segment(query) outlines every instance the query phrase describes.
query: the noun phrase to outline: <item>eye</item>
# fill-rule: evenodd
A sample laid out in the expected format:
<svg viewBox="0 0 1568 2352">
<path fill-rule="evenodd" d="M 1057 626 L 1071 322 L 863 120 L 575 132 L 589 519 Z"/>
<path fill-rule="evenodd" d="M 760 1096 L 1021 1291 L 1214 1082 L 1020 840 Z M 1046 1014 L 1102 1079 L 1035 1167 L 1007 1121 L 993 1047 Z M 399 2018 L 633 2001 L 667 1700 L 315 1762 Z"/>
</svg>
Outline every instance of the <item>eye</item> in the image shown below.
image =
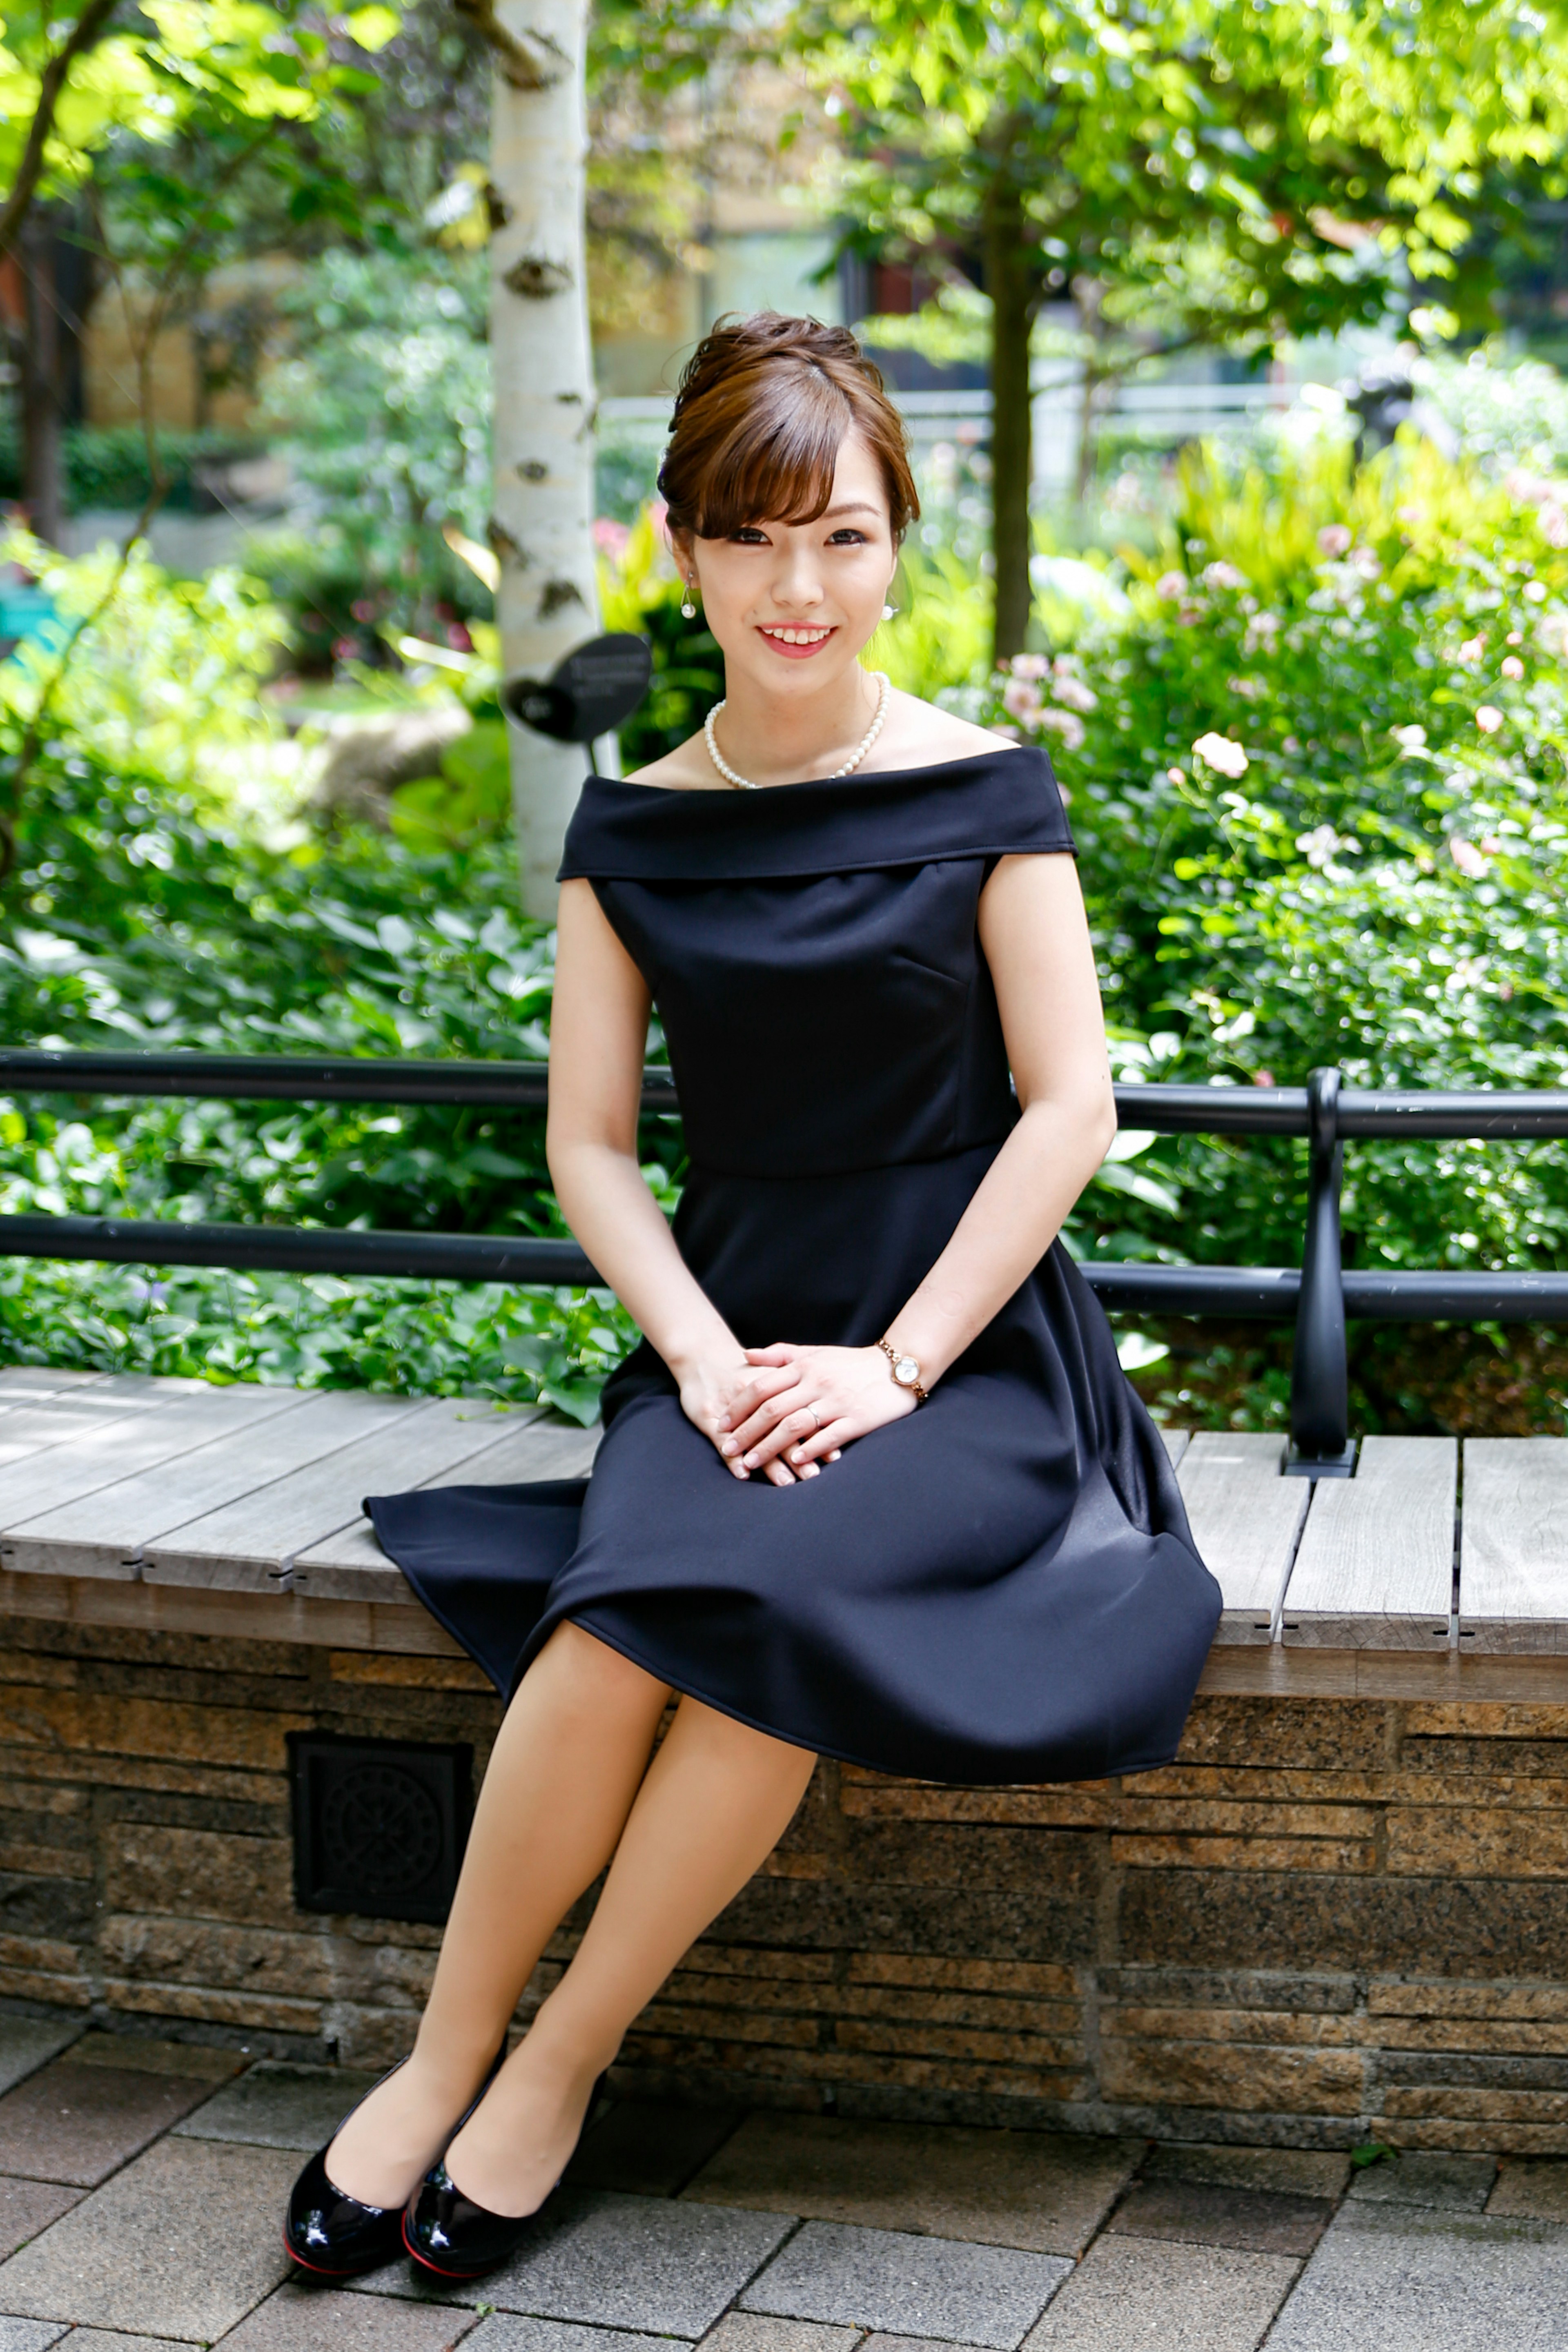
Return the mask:
<svg viewBox="0 0 1568 2352">
<path fill-rule="evenodd" d="M 732 542 L 752 545 L 768 545 L 765 532 L 758 526 L 742 526 L 730 535 Z"/>
<path fill-rule="evenodd" d="M 842 526 L 831 534 L 827 544 L 831 546 L 856 546 L 868 543 L 867 534 L 853 526 Z"/>
</svg>

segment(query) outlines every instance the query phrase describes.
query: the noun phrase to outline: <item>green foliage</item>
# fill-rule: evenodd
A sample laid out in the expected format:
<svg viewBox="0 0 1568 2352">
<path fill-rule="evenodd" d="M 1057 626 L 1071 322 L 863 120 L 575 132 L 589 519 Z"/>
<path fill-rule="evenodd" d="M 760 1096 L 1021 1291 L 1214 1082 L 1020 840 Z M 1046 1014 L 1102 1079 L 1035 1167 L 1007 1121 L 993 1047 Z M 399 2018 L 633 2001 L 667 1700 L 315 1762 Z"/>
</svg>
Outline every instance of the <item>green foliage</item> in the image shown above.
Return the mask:
<svg viewBox="0 0 1568 2352">
<path fill-rule="evenodd" d="M 139 511 L 153 491 L 144 432 L 139 425 L 67 427 L 62 436 L 66 507 L 71 513 L 91 509 Z M 169 484 L 163 504 L 168 511 L 203 510 L 209 503 L 201 488 L 201 473 L 258 454 L 259 444 L 231 433 L 200 433 L 159 428 L 158 453 Z M 21 496 L 21 457 L 13 419 L 0 416 L 0 500 L 15 500 Z"/>
<path fill-rule="evenodd" d="M 247 804 L 259 811 L 275 811 L 296 763 L 286 740 L 258 698 L 258 687 L 276 665 L 281 619 L 255 583 L 230 570 L 216 571 L 200 582 L 174 581 L 153 562 L 143 547 L 133 551 L 115 594 L 68 665 L 51 701 L 51 723 L 64 740 L 89 746 L 105 762 L 152 776 L 210 811 Z M 0 563 L 14 562 L 36 577 L 53 601 L 58 624 L 48 636 L 25 644 L 0 669 L 0 725 L 15 733 L 31 716 L 68 637 L 100 604 L 120 559 L 112 547 L 70 561 L 15 526 L 0 536 Z"/>
<path fill-rule="evenodd" d="M 973 709 L 1050 748 L 1061 761 L 1113 1021 L 1133 1064 L 1164 1079 L 1297 1084 L 1314 1063 L 1338 1062 L 1359 1085 L 1561 1086 L 1568 1054 L 1568 945 L 1560 920 L 1568 870 L 1568 525 L 1551 499 L 1519 499 L 1411 438 L 1360 469 L 1332 443 L 1243 468 L 1210 451 L 1186 462 L 1175 531 L 1163 563 L 1131 556 L 1133 616 L 1053 657 L 1020 656 Z M 1526 1267 L 1558 1261 L 1568 1232 L 1568 1170 L 1558 1144 L 1408 1142 L 1358 1146 L 1348 1157 L 1344 1213 L 1352 1262 Z M 1165 1139 L 1142 1163 L 1180 1198 L 1179 1217 L 1134 1200 L 1094 1237 L 1102 1254 L 1290 1264 L 1299 1254 L 1304 1169 L 1293 1148 Z"/>
<path fill-rule="evenodd" d="M 505 721 L 496 719 L 479 722 L 443 753 L 439 777 L 416 780 L 399 788 L 391 798 L 390 823 L 393 833 L 412 849 L 426 854 L 465 849 L 506 829 L 511 811 L 510 757 Z"/>
<path fill-rule="evenodd" d="M 339 576 L 353 588 L 352 616 L 364 625 L 430 635 L 453 608 L 473 610 L 474 583 L 441 540 L 444 522 L 482 540 L 490 508 L 489 368 L 486 332 L 487 267 L 482 255 L 425 253 L 413 267 L 406 256 L 357 253 L 338 247 L 321 255 L 283 300 L 297 332 L 294 354 L 270 379 L 269 397 L 296 474 L 318 493 L 321 516 L 308 542 L 285 551 L 286 570 L 299 575 L 293 596 L 306 605 Z"/>
<path fill-rule="evenodd" d="M 605 521 L 598 524 L 600 606 L 605 631 L 626 631 L 647 636 L 653 653 L 653 677 L 647 698 L 619 732 L 623 765 L 628 772 L 649 762 L 691 734 L 723 692 L 722 656 L 700 616 L 686 621 L 679 609 L 685 593 L 663 534 L 661 509 L 647 508 L 630 528 Z"/>
<path fill-rule="evenodd" d="M 370 831 L 345 829 L 327 846 L 298 827 L 261 824 L 225 769 L 230 751 L 262 757 L 278 740 L 255 698 L 267 611 L 244 583 L 172 583 L 142 562 L 129 593 L 89 637 L 23 798 L 16 871 L 0 905 L 0 1033 L 15 1044 L 539 1059 L 547 1051 L 552 935 L 517 911 L 515 862 L 508 840 L 424 852 Z M 0 1207 L 76 1213 L 503 1233 L 562 1233 L 543 1160 L 542 1113 L 356 1106 L 16 1098 L 0 1107 Z M 12 1353 L 52 1360 L 493 1394 L 589 1413 L 599 1380 L 634 1335 L 616 1307 L 591 1296 L 475 1286 L 62 1266 L 41 1261 L 0 1267 L 0 1318 Z M 646 1123 L 644 1147 L 655 1195 L 673 1206 L 679 1129 L 660 1117 Z M 15 662 L 0 667 L 0 761 L 15 756 L 26 704 L 26 673 Z M 98 575 L 94 558 L 47 572 L 62 609 L 89 605 Z M 142 695 L 156 724 L 128 725 L 115 682 L 136 643 Z"/>
</svg>

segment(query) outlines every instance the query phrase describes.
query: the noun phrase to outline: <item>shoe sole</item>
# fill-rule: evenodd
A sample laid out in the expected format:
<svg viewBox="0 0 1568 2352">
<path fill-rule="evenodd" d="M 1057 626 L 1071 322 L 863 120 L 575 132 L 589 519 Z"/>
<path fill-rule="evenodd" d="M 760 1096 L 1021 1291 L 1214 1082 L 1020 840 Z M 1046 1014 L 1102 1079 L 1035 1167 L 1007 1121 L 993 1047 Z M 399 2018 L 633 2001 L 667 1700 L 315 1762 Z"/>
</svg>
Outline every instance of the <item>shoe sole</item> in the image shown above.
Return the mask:
<svg viewBox="0 0 1568 2352">
<path fill-rule="evenodd" d="M 291 2244 L 285 2231 L 281 2233 L 283 2249 L 291 2264 L 312 2276 L 333 2280 L 365 2275 L 376 2269 L 386 2267 L 386 2262 L 395 2260 L 395 2253 L 389 2254 L 385 2259 L 356 2264 L 346 2269 L 331 2269 L 308 2262 L 297 2252 Z"/>
</svg>

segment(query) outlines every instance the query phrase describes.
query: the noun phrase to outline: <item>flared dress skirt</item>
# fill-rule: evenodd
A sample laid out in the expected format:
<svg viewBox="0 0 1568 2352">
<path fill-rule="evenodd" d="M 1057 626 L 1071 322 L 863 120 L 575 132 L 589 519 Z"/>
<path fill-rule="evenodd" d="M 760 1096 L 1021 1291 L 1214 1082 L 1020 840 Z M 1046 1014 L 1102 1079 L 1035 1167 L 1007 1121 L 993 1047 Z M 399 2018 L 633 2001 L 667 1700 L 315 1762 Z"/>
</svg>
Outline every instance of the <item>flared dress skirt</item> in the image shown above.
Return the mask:
<svg viewBox="0 0 1568 2352">
<path fill-rule="evenodd" d="M 366 1500 L 380 1541 L 425 1602 L 508 1696 L 557 1623 L 576 1622 L 669 1685 L 777 1738 L 878 1770 L 970 1785 L 1099 1778 L 1160 1766 L 1173 1758 L 1220 1613 L 1219 1590 L 1196 1554 L 1164 1446 L 1121 1369 L 1106 1317 L 1058 1242 L 915 1412 L 857 1441 L 817 1478 L 784 1487 L 737 1479 L 681 1411 L 673 1378 L 646 1341 L 610 1379 L 592 1478 L 507 1487 L 442 1487 Z M 585 877 L 651 989 L 668 1042 L 691 1161 L 674 1230 L 686 1264 L 743 1344 L 875 1342 L 938 1257 L 1016 1118 L 996 1003 L 978 938 L 979 894 L 1000 856 L 1071 854 L 1062 803 L 1043 754 L 998 751 L 936 766 L 730 795 L 589 779 L 569 833 L 562 878 Z"/>
</svg>

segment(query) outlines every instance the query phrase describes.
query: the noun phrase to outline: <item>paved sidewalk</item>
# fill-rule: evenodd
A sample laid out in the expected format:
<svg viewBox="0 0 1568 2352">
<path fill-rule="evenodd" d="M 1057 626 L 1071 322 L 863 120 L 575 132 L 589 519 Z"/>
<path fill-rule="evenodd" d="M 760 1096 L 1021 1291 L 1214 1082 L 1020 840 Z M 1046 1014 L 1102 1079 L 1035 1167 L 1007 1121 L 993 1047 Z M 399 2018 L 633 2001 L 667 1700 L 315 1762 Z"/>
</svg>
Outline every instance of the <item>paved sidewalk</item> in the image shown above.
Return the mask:
<svg viewBox="0 0 1568 2352">
<path fill-rule="evenodd" d="M 425 2290 L 403 2263 L 342 2291 L 300 2287 L 285 2280 L 278 2219 L 292 2176 L 367 2077 L 0 2015 L 0 2352 L 177 2352 L 218 2343 L 232 2352 L 923 2352 L 941 2344 L 992 2352 L 1560 2352 L 1568 2342 L 1568 2159 L 1414 2153 L 1353 2175 L 1344 2155 L 852 2122 L 789 2114 L 613 2105 L 598 2122 L 512 2264 L 463 2292 Z"/>
</svg>

